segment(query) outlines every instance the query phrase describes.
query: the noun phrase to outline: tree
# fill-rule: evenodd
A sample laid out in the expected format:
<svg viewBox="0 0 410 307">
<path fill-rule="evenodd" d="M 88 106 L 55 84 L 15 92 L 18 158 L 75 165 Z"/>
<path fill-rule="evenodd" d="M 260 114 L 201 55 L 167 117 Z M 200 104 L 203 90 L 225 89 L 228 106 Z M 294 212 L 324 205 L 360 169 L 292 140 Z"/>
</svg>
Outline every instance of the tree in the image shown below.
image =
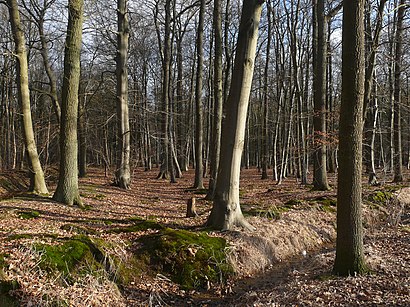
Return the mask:
<svg viewBox="0 0 410 307">
<path fill-rule="evenodd" d="M 215 39 L 214 55 L 215 53 L 214 68 L 213 90 L 214 98 L 214 107 L 211 144 L 211 152 L 210 175 L 208 191 L 206 198 L 212 200 L 214 196 L 216 185 L 220 158 L 221 136 L 223 105 L 223 89 L 222 84 L 223 80 L 222 63 L 223 44 L 222 43 L 222 27 L 221 4 L 221 0 L 214 0 L 213 21 L 213 27 Z"/>
<path fill-rule="evenodd" d="M 27 54 L 25 44 L 25 40 L 20 19 L 20 15 L 18 7 L 17 0 L 7 0 L 7 4 L 9 12 L 12 31 L 15 44 L 16 67 L 17 75 L 17 85 L 18 99 L 22 109 L 22 116 L 24 137 L 24 141 L 28 156 L 30 179 L 30 191 L 41 194 L 48 194 L 48 190 L 46 186 L 43 169 L 42 169 L 37 150 L 34 133 L 31 113 L 30 96 L 28 77 L 28 69 Z"/>
<path fill-rule="evenodd" d="M 118 131 L 117 148 L 118 152 L 117 157 L 117 168 L 115 174 L 115 184 L 121 188 L 128 189 L 131 181 L 130 166 L 130 129 L 128 103 L 128 74 L 127 63 L 128 51 L 129 29 L 127 6 L 127 0 L 118 0 L 117 5 L 117 27 L 118 25 L 117 42 L 116 71 L 117 84 L 116 85 L 116 96 Z"/>
<path fill-rule="evenodd" d="M 30 6 L 29 8 L 24 0 L 23 3 L 26 10 L 30 15 L 35 22 L 36 27 L 38 28 L 41 47 L 40 52 L 43 62 L 45 71 L 49 80 L 49 85 L 50 89 L 48 94 L 51 100 L 54 112 L 56 116 L 58 123 L 60 123 L 61 114 L 61 110 L 60 105 L 58 100 L 57 89 L 57 80 L 51 65 L 50 60 L 48 49 L 47 37 L 44 28 L 47 10 L 54 4 L 56 0 L 49 0 L 38 2 L 39 1 L 30 0 Z"/>
<path fill-rule="evenodd" d="M 80 55 L 82 39 L 83 9 L 83 0 L 69 0 L 68 5 L 68 22 L 64 56 L 64 75 L 62 93 L 60 136 L 60 157 L 59 176 L 57 188 L 53 196 L 53 200 L 70 205 L 77 205 L 81 207 L 82 203 L 78 188 L 78 164 L 77 157 L 78 151 L 77 130 L 78 98 L 80 74 Z"/>
<path fill-rule="evenodd" d="M 251 230 L 254 229 L 244 218 L 240 208 L 239 191 L 240 170 L 244 141 L 246 120 L 253 75 L 255 57 L 258 35 L 258 29 L 261 13 L 263 1 L 259 0 L 244 0 L 243 4 L 236 51 L 233 74 L 235 76 L 232 80 L 228 97 L 226 104 L 226 115 L 222 130 L 221 145 L 221 154 L 220 163 L 212 211 L 208 219 L 207 224 L 217 229 L 228 230 L 232 229 L 235 225 L 244 227 Z"/>
<path fill-rule="evenodd" d="M 372 33 L 370 25 L 370 17 L 371 13 L 369 0 L 367 0 L 368 4 L 368 11 L 366 15 L 366 47 L 368 53 L 365 74 L 364 114 L 364 120 L 365 118 L 364 131 L 365 140 L 364 149 L 364 155 L 366 167 L 366 173 L 368 174 L 369 178 L 368 182 L 373 185 L 378 185 L 376 173 L 374 153 L 375 133 L 378 115 L 377 108 L 377 96 L 372 100 L 374 74 L 377 49 L 379 44 L 380 33 L 382 28 L 383 12 L 386 0 L 381 0 L 378 5 L 375 30 L 374 31 L 374 36 L 372 39 Z"/>
<path fill-rule="evenodd" d="M 197 72 L 195 92 L 196 119 L 195 142 L 195 178 L 194 187 L 198 189 L 204 189 L 203 182 L 203 111 L 202 96 L 203 62 L 203 38 L 205 11 L 205 0 L 201 0 L 200 3 L 199 18 L 197 34 Z"/>
<path fill-rule="evenodd" d="M 351 275 L 364 273 L 366 269 L 363 252 L 362 213 L 361 209 L 362 197 L 362 146 L 363 124 L 364 78 L 365 74 L 364 43 L 364 0 L 343 0 L 342 65 L 342 87 L 339 132 L 339 162 L 337 204 L 337 228 L 336 255 L 333 272 L 339 275 Z"/>
<path fill-rule="evenodd" d="M 406 0 L 400 0 L 397 16 L 397 24 L 395 42 L 396 42 L 394 64 L 394 120 L 393 124 L 394 132 L 394 177 L 393 182 L 403 182 L 402 159 L 402 152 L 401 111 L 400 103 L 401 101 L 401 89 L 400 80 L 402 65 L 402 52 L 403 46 L 402 42 L 403 38 L 403 24 L 404 14 L 406 7 Z"/>
<path fill-rule="evenodd" d="M 313 58 L 313 67 L 314 75 L 313 79 L 314 99 L 314 113 L 313 117 L 314 137 L 314 144 L 315 148 L 313 160 L 314 168 L 313 181 L 314 189 L 319 190 L 327 190 L 330 188 L 327 179 L 326 164 L 326 96 L 326 55 L 327 51 L 326 36 L 326 29 L 324 0 L 314 0 L 314 20 L 313 25 L 314 37 L 313 41 L 314 45 Z"/>
</svg>

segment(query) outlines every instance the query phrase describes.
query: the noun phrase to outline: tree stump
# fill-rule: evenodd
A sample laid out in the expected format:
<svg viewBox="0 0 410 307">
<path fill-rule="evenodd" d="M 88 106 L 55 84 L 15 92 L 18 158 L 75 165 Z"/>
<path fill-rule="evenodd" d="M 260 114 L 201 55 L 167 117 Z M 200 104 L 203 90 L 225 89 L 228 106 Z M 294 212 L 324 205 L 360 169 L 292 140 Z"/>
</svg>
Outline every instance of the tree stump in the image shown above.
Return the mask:
<svg viewBox="0 0 410 307">
<path fill-rule="evenodd" d="M 186 217 L 194 217 L 198 216 L 197 212 L 196 211 L 196 199 L 193 197 L 189 199 L 188 198 L 187 205 Z"/>
</svg>

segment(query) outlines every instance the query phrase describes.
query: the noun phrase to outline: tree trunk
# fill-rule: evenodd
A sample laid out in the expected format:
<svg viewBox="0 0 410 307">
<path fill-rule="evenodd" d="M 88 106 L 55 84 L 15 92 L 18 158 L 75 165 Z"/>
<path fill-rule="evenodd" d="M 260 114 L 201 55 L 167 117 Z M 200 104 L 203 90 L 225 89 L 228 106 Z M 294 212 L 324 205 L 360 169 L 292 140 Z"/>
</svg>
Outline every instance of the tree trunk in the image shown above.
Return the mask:
<svg viewBox="0 0 410 307">
<path fill-rule="evenodd" d="M 203 110 L 202 91 L 203 69 L 203 34 L 204 24 L 205 4 L 206 6 L 205 0 L 200 0 L 199 22 L 197 32 L 197 71 L 195 97 L 196 114 L 195 145 L 195 159 L 196 163 L 195 168 L 195 175 L 194 188 L 200 189 L 204 189 L 203 180 Z"/>
<path fill-rule="evenodd" d="M 324 0 L 314 0 L 314 40 L 313 63 L 314 75 L 313 79 L 314 99 L 314 112 L 313 116 L 314 136 L 314 155 L 313 159 L 314 167 L 313 180 L 314 190 L 329 190 L 330 188 L 328 182 L 326 168 L 326 115 L 326 55 L 327 51 L 326 36 L 326 29 Z"/>
<path fill-rule="evenodd" d="M 267 10 L 268 24 L 266 50 L 266 55 L 264 71 L 263 82 L 263 110 L 262 117 L 261 150 L 262 151 L 261 158 L 261 179 L 268 179 L 268 173 L 269 147 L 269 129 L 268 122 L 269 118 L 268 97 L 268 78 L 270 62 L 270 53 L 272 33 L 272 20 L 271 14 L 272 8 L 269 0 L 267 5 L 268 11 Z"/>
<path fill-rule="evenodd" d="M 370 184 L 375 185 L 377 184 L 377 179 L 374 160 L 374 145 L 375 133 L 377 118 L 377 97 L 373 98 L 374 103 L 372 104 L 373 83 L 375 67 L 375 62 L 377 50 L 379 43 L 379 39 L 382 26 L 384 6 L 385 6 L 386 0 L 381 0 L 378 7 L 376 20 L 376 24 L 374 32 L 374 36 L 372 39 L 370 21 L 371 9 L 369 4 L 366 19 L 366 30 L 368 50 L 368 54 L 367 56 L 368 60 L 365 73 L 365 83 L 364 106 L 364 120 L 365 118 L 364 131 L 365 140 L 364 149 L 364 158 L 366 166 L 366 172 L 368 176 Z"/>
<path fill-rule="evenodd" d="M 161 130 L 161 137 L 162 135 L 161 144 L 161 152 L 162 150 L 161 158 L 162 162 L 160 167 L 160 171 L 157 177 L 157 180 L 161 178 L 166 179 L 169 174 L 170 163 L 169 165 L 170 160 L 172 161 L 169 156 L 171 154 L 169 150 L 169 103 L 170 98 L 169 97 L 170 70 L 171 62 L 171 0 L 165 0 L 165 14 L 164 37 L 163 47 L 162 64 L 162 99 Z M 159 32 L 158 25 L 157 27 L 157 32 Z"/>
<path fill-rule="evenodd" d="M 22 25 L 20 21 L 20 16 L 16 0 L 7 0 L 7 4 L 9 12 L 12 31 L 15 44 L 15 55 L 17 60 L 16 64 L 17 78 L 18 97 L 22 110 L 24 140 L 26 149 L 28 154 L 30 178 L 30 191 L 40 194 L 48 194 L 48 190 L 46 186 L 43 170 L 39 158 L 36 145 L 31 114 L 29 85 L 28 78 L 28 68 L 27 57 L 24 34 L 22 30 Z"/>
<path fill-rule="evenodd" d="M 78 163 L 77 156 L 78 152 L 77 131 L 79 81 L 80 77 L 80 58 L 82 38 L 83 10 L 83 0 L 69 0 L 68 5 L 68 21 L 64 60 L 64 73 L 62 95 L 60 135 L 60 161 L 58 185 L 53 197 L 54 200 L 69 205 L 77 205 L 82 207 L 78 186 Z"/>
<path fill-rule="evenodd" d="M 403 24 L 404 14 L 406 7 L 406 0 L 400 0 L 397 16 L 397 23 L 395 39 L 396 44 L 395 53 L 394 84 L 394 122 L 393 126 L 394 130 L 394 177 L 393 182 L 402 182 L 403 180 L 402 146 L 401 125 L 401 109 L 400 105 L 401 101 L 401 88 L 400 79 L 402 66 L 403 34 Z"/>
<path fill-rule="evenodd" d="M 129 121 L 128 98 L 128 72 L 127 65 L 128 51 L 129 29 L 127 6 L 127 0 L 118 0 L 117 5 L 117 28 L 118 26 L 117 41 L 116 70 L 116 77 L 117 81 L 116 88 L 117 126 L 118 139 L 117 144 L 117 162 L 115 174 L 115 180 L 114 184 L 123 189 L 129 189 L 131 181 L 130 164 L 130 128 Z"/>
<path fill-rule="evenodd" d="M 215 50 L 213 90 L 214 94 L 214 105 L 212 137 L 211 152 L 210 175 L 208 192 L 206 198 L 209 200 L 213 200 L 215 192 L 220 157 L 221 139 L 222 118 L 223 108 L 223 95 L 222 80 L 223 76 L 222 67 L 222 54 L 223 50 L 222 39 L 222 25 L 221 4 L 221 0 L 214 0 L 213 24 L 215 39 Z"/>
<path fill-rule="evenodd" d="M 362 197 L 362 144 L 363 126 L 364 70 L 365 66 L 364 57 L 364 0 L 345 0 L 343 4 L 342 65 L 342 85 L 339 139 L 339 164 L 337 202 L 337 228 L 336 255 L 333 273 L 344 276 L 364 273 L 366 269 L 364 261 L 363 246 L 362 213 L 361 209 Z"/>
<path fill-rule="evenodd" d="M 229 95 L 226 104 L 226 116 L 223 127 L 221 142 L 221 159 L 212 211 L 208 219 L 207 224 L 217 229 L 226 230 L 230 230 L 236 225 L 244 227 L 248 229 L 255 229 L 244 218 L 240 208 L 239 193 L 240 168 L 243 149 L 246 119 L 253 74 L 259 24 L 263 1 L 257 0 L 244 0 L 239 30 L 237 47 L 234 66 L 234 72 L 235 78 L 232 80 Z"/>
<path fill-rule="evenodd" d="M 83 93 L 82 98 L 79 102 L 78 119 L 78 131 L 79 153 L 79 177 L 82 178 L 87 175 L 87 148 L 86 139 L 87 135 L 86 126 L 86 112 L 85 108 L 86 104 L 87 94 Z"/>
</svg>

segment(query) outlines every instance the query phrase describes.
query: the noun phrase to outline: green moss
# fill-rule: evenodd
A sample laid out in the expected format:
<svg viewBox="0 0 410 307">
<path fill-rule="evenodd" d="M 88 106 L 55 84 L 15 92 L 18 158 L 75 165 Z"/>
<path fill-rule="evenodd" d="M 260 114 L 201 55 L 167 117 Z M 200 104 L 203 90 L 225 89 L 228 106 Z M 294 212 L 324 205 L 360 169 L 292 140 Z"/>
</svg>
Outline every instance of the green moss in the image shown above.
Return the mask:
<svg viewBox="0 0 410 307">
<path fill-rule="evenodd" d="M 404 225 L 400 227 L 400 230 L 405 232 L 410 233 L 410 226 L 404 226 Z"/>
<path fill-rule="evenodd" d="M 51 273 L 56 271 L 61 273 L 65 277 L 74 277 L 80 274 L 83 274 L 87 272 L 95 272 L 105 268 L 100 264 L 103 260 L 103 256 L 101 252 L 89 238 L 85 236 L 77 236 L 58 245 L 37 244 L 33 247 L 41 254 L 41 258 L 40 267 Z"/>
<path fill-rule="evenodd" d="M 128 233 L 142 231 L 149 230 L 147 229 L 159 230 L 164 228 L 162 225 L 154 221 L 148 220 L 133 220 L 134 224 L 129 226 L 115 228 L 110 230 L 109 232 L 114 233 Z"/>
<path fill-rule="evenodd" d="M 19 217 L 23 219 L 31 219 L 40 217 L 40 213 L 37 211 L 22 211 L 18 212 Z"/>
<path fill-rule="evenodd" d="M 69 232 L 73 232 L 79 234 L 87 235 L 88 234 L 96 234 L 96 231 L 92 229 L 84 227 L 79 226 L 74 224 L 65 224 L 60 227 L 61 230 L 64 230 Z"/>
<path fill-rule="evenodd" d="M 368 196 L 368 201 L 373 204 L 377 206 L 386 206 L 392 200 L 393 196 L 393 192 L 388 190 L 380 190 L 373 193 Z"/>
<path fill-rule="evenodd" d="M 226 260 L 225 250 L 226 246 L 226 241 L 221 238 L 211 237 L 204 233 L 196 233 L 183 230 L 176 230 L 165 228 L 156 234 L 145 236 L 138 240 L 143 245 L 138 256 L 141 260 L 149 261 L 149 264 L 154 266 L 158 272 L 163 272 L 169 275 L 172 280 L 178 283 L 184 288 L 191 289 L 204 287 L 209 282 L 222 282 L 228 276 L 234 272 Z"/>
<path fill-rule="evenodd" d="M 335 198 L 329 197 L 325 197 L 321 196 L 314 199 L 315 202 L 323 206 L 332 207 L 336 207 L 337 203 L 337 200 Z"/>
<path fill-rule="evenodd" d="M 267 208 L 254 208 L 257 206 L 253 206 L 249 208 L 247 206 L 243 206 L 243 214 L 246 216 L 255 216 L 264 217 L 269 219 L 276 220 L 281 218 L 282 213 L 286 212 L 290 210 L 288 207 L 283 207 L 271 206 Z"/>
</svg>

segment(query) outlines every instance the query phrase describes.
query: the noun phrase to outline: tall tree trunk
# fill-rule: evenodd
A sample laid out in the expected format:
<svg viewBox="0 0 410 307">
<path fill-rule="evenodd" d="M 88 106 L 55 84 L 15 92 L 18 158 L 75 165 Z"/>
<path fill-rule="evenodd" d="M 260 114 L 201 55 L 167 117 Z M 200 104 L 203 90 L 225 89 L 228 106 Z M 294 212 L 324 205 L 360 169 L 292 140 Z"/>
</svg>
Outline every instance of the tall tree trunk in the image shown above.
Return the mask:
<svg viewBox="0 0 410 307">
<path fill-rule="evenodd" d="M 78 117 L 78 131 L 79 153 L 79 177 L 82 178 L 87 175 L 87 147 L 86 140 L 87 136 L 86 125 L 86 104 L 87 94 L 83 92 L 82 98 L 79 102 Z"/>
<path fill-rule="evenodd" d="M 374 31 L 374 37 L 372 38 L 370 23 L 371 8 L 369 2 L 366 20 L 366 32 L 367 37 L 366 42 L 368 47 L 367 49 L 368 53 L 367 58 L 368 59 L 365 74 L 364 112 L 364 120 L 365 118 L 364 131 L 365 140 L 364 149 L 364 159 L 366 167 L 366 172 L 369 178 L 369 183 L 373 185 L 377 185 L 377 179 L 374 160 L 374 144 L 377 113 L 377 97 L 373 99 L 374 103 L 372 104 L 373 83 L 374 77 L 376 53 L 379 43 L 379 39 L 382 26 L 384 6 L 385 6 L 386 0 L 381 0 L 379 3 L 377 13 L 375 30 Z"/>
<path fill-rule="evenodd" d="M 130 156 L 131 152 L 130 147 L 130 127 L 129 120 L 128 97 L 128 74 L 127 63 L 128 53 L 129 27 L 127 7 L 127 0 L 118 0 L 117 5 L 117 28 L 118 26 L 117 41 L 116 70 L 117 85 L 116 83 L 116 98 L 118 131 L 117 154 L 117 168 L 115 172 L 115 183 L 118 187 L 129 190 L 131 181 L 130 164 Z"/>
<path fill-rule="evenodd" d="M 165 0 L 165 14 L 164 37 L 162 59 L 162 99 L 161 122 L 161 153 L 162 151 L 161 158 L 162 162 L 160 167 L 160 171 L 157 178 L 162 178 L 164 179 L 168 177 L 170 165 L 168 161 L 173 160 L 169 158 L 170 152 L 169 147 L 169 108 L 170 102 L 169 91 L 170 77 L 171 55 L 171 0 Z M 158 26 L 157 28 L 158 37 L 160 36 Z"/>
<path fill-rule="evenodd" d="M 236 225 L 244 227 L 248 229 L 254 229 L 244 218 L 240 208 L 239 189 L 241 158 L 243 149 L 247 112 L 252 82 L 259 24 L 263 1 L 257 0 L 244 0 L 242 10 L 234 67 L 234 72 L 235 78 L 232 80 L 229 95 L 226 104 L 226 117 L 223 126 L 221 142 L 221 157 L 215 194 L 212 211 L 208 219 L 207 224 L 217 229 L 230 230 Z"/>
<path fill-rule="evenodd" d="M 214 72 L 213 86 L 214 100 L 214 109 L 213 118 L 211 151 L 210 175 L 208 192 L 206 198 L 212 200 L 214 196 L 216 185 L 220 158 L 221 138 L 222 119 L 223 107 L 223 92 L 222 84 L 223 80 L 222 63 L 222 54 L 223 50 L 222 39 L 222 25 L 221 4 L 221 0 L 214 0 L 213 23 L 213 27 L 215 38 L 215 49 Z"/>
<path fill-rule="evenodd" d="M 48 190 L 46 186 L 43 170 L 39 158 L 36 146 L 30 107 L 30 97 L 28 77 L 28 68 L 27 57 L 24 34 L 22 28 L 18 6 L 16 0 L 7 0 L 7 4 L 9 12 L 12 31 L 15 44 L 16 67 L 17 77 L 18 97 L 22 110 L 24 141 L 28 155 L 30 178 L 30 191 L 41 194 L 48 194 Z"/>
<path fill-rule="evenodd" d="M 326 36 L 326 26 L 324 0 L 314 0 L 314 38 L 313 65 L 314 75 L 313 79 L 314 99 L 314 113 L 313 117 L 314 135 L 314 156 L 313 161 L 314 167 L 313 180 L 314 190 L 327 190 L 330 188 L 328 183 L 326 167 L 327 162 L 326 151 L 326 55 L 327 51 Z"/>
<path fill-rule="evenodd" d="M 195 97 L 196 114 L 195 145 L 195 155 L 196 153 L 195 162 L 196 160 L 195 175 L 194 188 L 200 189 L 204 189 L 203 180 L 203 104 L 202 97 L 203 63 L 203 34 L 204 26 L 205 4 L 206 6 L 205 0 L 201 0 L 200 3 L 199 20 L 197 32 L 197 71 Z"/>
<path fill-rule="evenodd" d="M 342 88 L 339 139 L 339 164 L 337 202 L 337 227 L 336 256 L 334 266 L 334 272 L 339 275 L 352 275 L 364 273 L 365 268 L 363 248 L 362 212 L 361 208 L 362 200 L 362 146 L 363 124 L 363 110 L 365 66 L 364 57 L 364 0 L 344 0 L 343 4 L 342 65 Z"/>
<path fill-rule="evenodd" d="M 78 152 L 77 129 L 78 107 L 78 99 L 80 72 L 80 58 L 82 38 L 83 12 L 83 0 L 69 0 L 68 5 L 68 19 L 67 34 L 65 44 L 64 67 L 64 73 L 62 95 L 60 135 L 60 155 L 59 178 L 57 188 L 53 196 L 53 200 L 70 205 L 77 205 L 81 207 L 82 203 L 79 192 L 78 185 L 78 163 L 77 156 Z"/>
<path fill-rule="evenodd" d="M 270 52 L 272 36 L 272 8 L 269 0 L 268 0 L 267 5 L 268 11 L 267 9 L 268 24 L 266 50 L 266 55 L 264 71 L 263 82 L 263 106 L 262 121 L 261 148 L 262 152 L 261 157 L 261 179 L 268 179 L 268 174 L 269 148 L 269 132 L 268 121 L 269 117 L 268 96 L 268 78 L 270 63 Z"/>
<path fill-rule="evenodd" d="M 396 45 L 395 49 L 395 53 L 394 84 L 394 122 L 393 126 L 394 130 L 394 177 L 393 182 L 402 182 L 403 180 L 402 144 L 401 127 L 401 109 L 400 105 L 401 101 L 401 88 L 400 79 L 402 66 L 403 34 L 403 25 L 404 13 L 407 6 L 406 5 L 405 0 L 400 0 L 397 16 L 397 23 L 395 39 Z"/>
</svg>

